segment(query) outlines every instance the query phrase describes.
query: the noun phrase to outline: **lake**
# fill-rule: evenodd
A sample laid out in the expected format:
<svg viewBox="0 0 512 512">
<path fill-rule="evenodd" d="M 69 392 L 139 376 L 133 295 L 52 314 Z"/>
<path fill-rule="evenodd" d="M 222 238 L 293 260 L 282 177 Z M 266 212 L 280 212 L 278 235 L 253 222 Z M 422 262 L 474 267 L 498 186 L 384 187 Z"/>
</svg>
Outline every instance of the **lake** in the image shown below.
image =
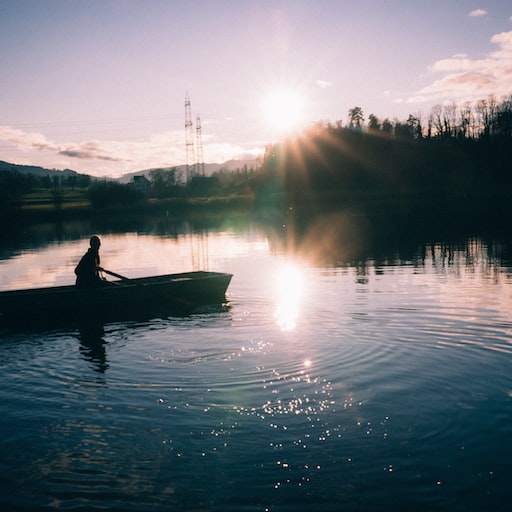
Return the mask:
<svg viewBox="0 0 512 512">
<path fill-rule="evenodd" d="M 36 330 L 27 318 L 26 329 L 0 329 L 0 391 L 1 459 L 0 502 L 3 510 L 218 511 L 458 511 L 509 510 L 512 439 L 512 267 L 510 240 L 466 232 L 461 236 L 401 233 L 400 239 L 361 242 L 343 222 L 330 221 L 298 235 L 284 223 L 228 222 L 202 226 L 160 219 L 134 227 L 100 228 L 85 223 L 33 226 L 3 239 L 0 251 L 0 290 L 74 283 L 73 268 L 87 248 L 89 235 L 99 230 L 103 267 L 129 277 L 203 269 L 234 273 L 225 306 L 201 310 L 190 316 L 108 324 L 92 334 L 68 327 Z"/>
</svg>

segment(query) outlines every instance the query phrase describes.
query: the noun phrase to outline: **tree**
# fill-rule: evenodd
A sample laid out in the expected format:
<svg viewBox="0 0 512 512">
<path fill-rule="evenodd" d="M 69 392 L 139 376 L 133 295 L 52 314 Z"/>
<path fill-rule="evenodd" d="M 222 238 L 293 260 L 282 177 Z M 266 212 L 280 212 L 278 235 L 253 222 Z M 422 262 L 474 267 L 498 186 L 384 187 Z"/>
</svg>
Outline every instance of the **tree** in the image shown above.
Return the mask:
<svg viewBox="0 0 512 512">
<path fill-rule="evenodd" d="M 476 105 L 476 110 L 480 127 L 480 137 L 488 138 L 492 135 L 493 119 L 495 118 L 497 109 L 496 98 L 492 95 L 487 99 L 479 100 Z"/>
<path fill-rule="evenodd" d="M 368 127 L 370 131 L 379 131 L 381 128 L 381 124 L 378 118 L 377 118 L 373 113 L 369 115 L 368 122 Z"/>
<path fill-rule="evenodd" d="M 400 139 L 411 139 L 413 136 L 413 134 L 410 127 L 408 121 L 407 123 L 403 123 L 395 119 L 394 122 L 394 134 L 395 138 Z"/>
<path fill-rule="evenodd" d="M 470 102 L 467 102 L 461 107 L 459 115 L 460 116 L 459 131 L 459 137 L 464 139 L 467 138 L 472 138 L 473 134 L 471 133 L 474 128 L 474 120 L 471 106 Z"/>
<path fill-rule="evenodd" d="M 393 133 L 393 125 L 391 121 L 387 118 L 385 118 L 382 123 L 382 131 L 390 135 Z"/>
<path fill-rule="evenodd" d="M 88 191 L 88 196 L 93 207 L 101 209 L 107 207 L 132 205 L 140 199 L 140 195 L 130 186 L 116 182 L 104 180 L 105 181 L 98 181 L 91 185 Z"/>
<path fill-rule="evenodd" d="M 421 139 L 423 136 L 423 131 L 420 114 L 414 115 L 410 114 L 407 120 L 408 131 L 410 136 L 415 139 Z"/>
<path fill-rule="evenodd" d="M 179 171 L 176 167 L 169 169 L 153 169 L 149 174 L 151 184 L 154 192 L 157 197 L 168 197 L 176 194 L 176 190 L 180 183 L 181 179 L 181 175 Z"/>
<path fill-rule="evenodd" d="M 497 110 L 494 122 L 493 132 L 496 136 L 509 138 L 512 137 L 512 96 L 508 96 L 510 97 L 504 99 L 501 104 L 497 108 Z"/>
<path fill-rule="evenodd" d="M 442 105 L 436 103 L 431 109 L 429 119 L 429 123 L 431 127 L 435 129 L 435 134 L 433 134 L 439 138 L 442 138 L 444 133 L 444 125 L 442 121 L 442 109 L 443 111 Z"/>
<path fill-rule="evenodd" d="M 360 129 L 364 121 L 364 116 L 362 108 L 358 106 L 352 108 L 348 110 L 349 122 L 349 126 L 352 128 L 356 128 Z"/>
<path fill-rule="evenodd" d="M 457 127 L 456 126 L 456 112 L 457 108 L 455 103 L 451 103 L 444 106 L 443 117 L 444 133 L 446 138 L 452 138 L 456 136 Z"/>
</svg>

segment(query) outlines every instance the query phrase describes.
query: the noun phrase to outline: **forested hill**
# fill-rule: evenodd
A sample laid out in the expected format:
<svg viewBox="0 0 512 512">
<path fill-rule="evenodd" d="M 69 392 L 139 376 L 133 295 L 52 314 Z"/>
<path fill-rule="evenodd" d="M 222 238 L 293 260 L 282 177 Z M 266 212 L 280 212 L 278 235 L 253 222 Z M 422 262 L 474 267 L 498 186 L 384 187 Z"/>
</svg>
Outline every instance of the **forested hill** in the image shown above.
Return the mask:
<svg viewBox="0 0 512 512">
<path fill-rule="evenodd" d="M 70 169 L 59 170 L 55 169 L 49 169 L 38 166 L 30 166 L 11 163 L 0 160 L 0 173 L 4 171 L 18 173 L 24 175 L 30 174 L 39 177 L 58 177 L 66 179 L 69 177 L 90 176 L 82 174 Z M 209 176 L 220 171 L 224 171 L 228 172 L 240 169 L 253 169 L 260 166 L 261 162 L 254 158 L 248 158 L 244 159 L 237 159 L 231 160 L 221 163 L 204 163 L 204 169 L 205 175 Z M 149 177 L 152 171 L 159 170 L 155 168 L 140 170 L 126 174 L 117 179 L 121 183 L 128 183 L 133 181 L 133 177 L 142 175 Z M 168 170 L 175 169 L 185 175 L 185 166 L 170 166 L 162 170 Z"/>
<path fill-rule="evenodd" d="M 412 116 L 405 123 L 381 121 L 371 114 L 366 124 L 361 109 L 357 107 L 349 112 L 349 124 L 345 126 L 319 123 L 301 134 L 267 148 L 261 172 L 253 185 L 259 201 L 267 201 L 272 197 L 277 198 L 286 205 L 309 212 L 314 208 L 331 206 L 338 207 L 357 208 L 374 213 L 394 212 L 404 214 L 439 210 L 450 211 L 472 210 L 476 207 L 494 208 L 498 204 L 509 205 L 512 198 L 512 100 L 507 100 L 491 109 L 457 112 L 454 108 L 439 107 L 428 117 L 426 126 L 422 126 L 420 118 Z"/>
<path fill-rule="evenodd" d="M 39 177 L 51 177 L 56 176 L 60 177 L 77 176 L 78 174 L 77 172 L 69 169 L 62 170 L 48 169 L 42 167 L 36 166 L 32 166 L 22 165 L 10 163 L 4 161 L 0 161 L 0 172 L 5 171 L 12 172 L 16 172 L 22 174 L 30 174 L 35 175 Z"/>
</svg>

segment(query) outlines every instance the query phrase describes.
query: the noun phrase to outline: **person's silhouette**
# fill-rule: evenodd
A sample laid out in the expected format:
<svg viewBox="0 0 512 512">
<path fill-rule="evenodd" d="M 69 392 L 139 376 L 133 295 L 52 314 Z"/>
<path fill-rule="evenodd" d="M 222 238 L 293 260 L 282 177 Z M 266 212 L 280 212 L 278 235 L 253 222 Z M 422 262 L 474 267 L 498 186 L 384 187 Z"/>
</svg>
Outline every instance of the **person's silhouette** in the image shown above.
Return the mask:
<svg viewBox="0 0 512 512">
<path fill-rule="evenodd" d="M 76 285 L 79 287 L 95 287 L 103 285 L 105 281 L 101 277 L 99 273 L 100 267 L 99 249 L 101 245 L 101 242 L 98 236 L 94 235 L 90 239 L 90 247 L 81 259 L 75 269 L 76 281 Z"/>
</svg>

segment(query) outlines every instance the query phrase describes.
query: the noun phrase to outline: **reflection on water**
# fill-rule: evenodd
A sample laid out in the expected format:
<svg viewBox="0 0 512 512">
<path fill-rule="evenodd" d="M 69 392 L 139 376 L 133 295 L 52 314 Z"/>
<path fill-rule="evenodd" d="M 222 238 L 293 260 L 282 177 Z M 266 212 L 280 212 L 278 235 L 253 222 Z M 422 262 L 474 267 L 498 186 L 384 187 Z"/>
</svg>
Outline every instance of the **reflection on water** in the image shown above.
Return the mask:
<svg viewBox="0 0 512 512">
<path fill-rule="evenodd" d="M 292 330 L 295 328 L 300 312 L 301 301 L 303 289 L 303 273 L 298 266 L 292 263 L 288 263 L 281 268 L 278 272 L 276 278 L 277 303 L 275 316 L 277 324 L 282 330 L 287 331 Z"/>
<path fill-rule="evenodd" d="M 230 308 L 206 310 L 185 318 L 172 318 L 33 333 L 0 331 L 0 453 L 4 472 L 0 484 L 0 503 L 6 510 L 95 509 L 146 511 L 168 510 L 327 511 L 427 511 L 508 510 L 512 413 L 510 366 L 512 362 L 512 267 L 508 240 L 475 236 L 455 239 L 406 237 L 390 244 L 349 231 L 350 218 L 331 218 L 332 226 L 290 231 L 251 225 L 240 228 L 170 234 L 169 221 L 162 221 L 160 234 L 133 232 L 103 234 L 102 256 L 106 268 L 129 275 L 178 271 L 205 253 L 211 268 L 235 273 L 228 294 Z M 62 281 L 84 249 L 87 238 L 45 243 L 36 251 L 20 247 L 0 264 L 2 287 L 19 286 L 35 278 Z M 312 241 L 321 240 L 321 250 Z"/>
<path fill-rule="evenodd" d="M 91 363 L 93 370 L 103 374 L 109 367 L 107 360 L 105 334 L 104 328 L 103 324 L 91 322 L 81 325 L 79 329 L 80 351 L 85 360 Z"/>
</svg>

